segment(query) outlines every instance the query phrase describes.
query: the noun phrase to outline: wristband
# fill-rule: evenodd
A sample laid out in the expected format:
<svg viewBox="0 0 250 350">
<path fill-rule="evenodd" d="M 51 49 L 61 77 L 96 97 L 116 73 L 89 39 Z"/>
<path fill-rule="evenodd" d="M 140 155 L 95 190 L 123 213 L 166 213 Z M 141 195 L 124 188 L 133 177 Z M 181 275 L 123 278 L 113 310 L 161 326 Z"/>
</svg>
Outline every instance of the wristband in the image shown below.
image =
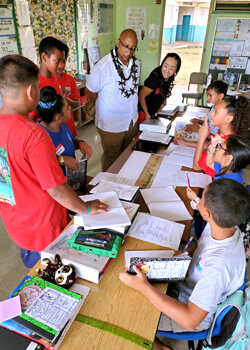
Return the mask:
<svg viewBox="0 0 250 350">
<path fill-rule="evenodd" d="M 61 154 L 58 158 L 58 161 L 60 165 L 65 165 L 64 160 L 64 158 Z"/>
<path fill-rule="evenodd" d="M 88 208 L 86 213 L 82 215 L 88 215 L 90 212 L 90 205 L 88 203 L 84 203 L 87 205 L 87 209 Z"/>
<path fill-rule="evenodd" d="M 190 202 L 190 204 L 192 208 L 192 209 L 197 210 L 197 206 L 200 202 L 200 198 L 198 197 L 195 198 L 195 199 Z"/>
</svg>

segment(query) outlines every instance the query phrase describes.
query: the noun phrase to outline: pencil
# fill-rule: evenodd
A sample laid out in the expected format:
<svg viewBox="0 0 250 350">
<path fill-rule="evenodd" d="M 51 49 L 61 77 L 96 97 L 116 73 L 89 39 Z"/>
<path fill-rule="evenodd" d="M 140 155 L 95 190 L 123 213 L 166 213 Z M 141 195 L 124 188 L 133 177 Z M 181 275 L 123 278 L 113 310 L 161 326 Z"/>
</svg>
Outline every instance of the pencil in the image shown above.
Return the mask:
<svg viewBox="0 0 250 350">
<path fill-rule="evenodd" d="M 188 172 L 186 172 L 187 179 L 188 183 L 189 188 L 190 186 L 190 181 Z"/>
<path fill-rule="evenodd" d="M 184 131 L 185 131 L 186 127 L 184 127 L 184 129 L 175 137 L 177 138 L 181 136 Z"/>
</svg>

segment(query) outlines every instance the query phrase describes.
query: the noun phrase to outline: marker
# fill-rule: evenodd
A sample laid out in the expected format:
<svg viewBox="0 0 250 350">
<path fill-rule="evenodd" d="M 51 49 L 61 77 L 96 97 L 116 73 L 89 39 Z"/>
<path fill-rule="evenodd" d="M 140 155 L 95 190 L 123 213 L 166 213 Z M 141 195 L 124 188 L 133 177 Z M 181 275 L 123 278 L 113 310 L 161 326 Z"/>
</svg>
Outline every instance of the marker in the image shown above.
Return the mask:
<svg viewBox="0 0 250 350">
<path fill-rule="evenodd" d="M 185 252 L 189 246 L 194 237 L 191 236 L 188 241 L 183 250 L 183 252 Z"/>
<path fill-rule="evenodd" d="M 189 188 L 190 186 L 190 181 L 189 176 L 187 171 L 186 173 L 188 184 Z"/>
</svg>

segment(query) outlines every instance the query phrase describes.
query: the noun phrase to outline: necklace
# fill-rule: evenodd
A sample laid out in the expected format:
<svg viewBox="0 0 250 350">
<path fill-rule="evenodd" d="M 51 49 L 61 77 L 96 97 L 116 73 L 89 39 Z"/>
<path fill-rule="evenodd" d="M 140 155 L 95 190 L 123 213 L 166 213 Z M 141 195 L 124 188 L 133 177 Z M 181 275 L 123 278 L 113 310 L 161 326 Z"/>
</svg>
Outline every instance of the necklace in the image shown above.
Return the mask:
<svg viewBox="0 0 250 350">
<path fill-rule="evenodd" d="M 123 95 L 124 94 L 126 98 L 128 98 L 136 93 L 136 89 L 138 86 L 137 80 L 137 76 L 136 75 L 138 71 L 138 67 L 135 63 L 136 59 L 133 55 L 132 60 L 133 60 L 129 76 L 125 78 L 121 64 L 118 58 L 117 51 L 115 48 L 115 55 L 113 49 L 112 48 L 111 52 L 112 60 L 116 70 L 118 74 L 121 79 L 118 83 L 120 87 L 119 89 Z M 133 88 L 126 89 L 126 83 L 130 78 L 132 78 L 133 86 L 134 84 Z"/>
</svg>

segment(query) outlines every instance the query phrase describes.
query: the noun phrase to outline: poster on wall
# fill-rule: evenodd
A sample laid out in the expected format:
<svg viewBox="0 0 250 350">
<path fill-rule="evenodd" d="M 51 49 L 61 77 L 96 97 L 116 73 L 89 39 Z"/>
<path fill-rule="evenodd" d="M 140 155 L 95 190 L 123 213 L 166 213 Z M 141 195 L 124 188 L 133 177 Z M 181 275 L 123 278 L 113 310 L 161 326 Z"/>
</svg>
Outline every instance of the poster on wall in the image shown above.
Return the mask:
<svg viewBox="0 0 250 350">
<path fill-rule="evenodd" d="M 77 4 L 77 8 L 78 20 L 83 24 L 93 23 L 94 19 L 94 1 L 92 0 L 78 0 Z"/>
<path fill-rule="evenodd" d="M 113 3 L 106 3 L 100 2 L 98 8 L 98 14 L 99 18 L 98 23 L 98 33 L 105 34 L 114 32 L 113 31 Z"/>
<path fill-rule="evenodd" d="M 146 36 L 146 8 L 138 8 L 132 7 L 126 9 L 126 28 L 130 28 L 134 30 L 137 34 L 138 41 L 139 40 L 145 40 Z"/>
<path fill-rule="evenodd" d="M 14 54 L 18 54 L 18 50 L 16 38 L 12 36 L 3 36 L 5 37 L 0 37 L 0 57 L 7 55 Z"/>
</svg>

